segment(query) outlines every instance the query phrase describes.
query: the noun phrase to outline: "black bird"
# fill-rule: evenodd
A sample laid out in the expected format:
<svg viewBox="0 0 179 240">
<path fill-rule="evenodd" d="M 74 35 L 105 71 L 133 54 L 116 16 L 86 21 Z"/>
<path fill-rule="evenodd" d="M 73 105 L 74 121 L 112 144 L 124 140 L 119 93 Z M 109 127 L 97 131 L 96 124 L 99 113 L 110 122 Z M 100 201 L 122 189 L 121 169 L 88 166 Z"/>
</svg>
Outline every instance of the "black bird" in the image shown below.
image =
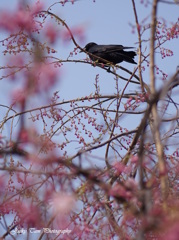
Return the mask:
<svg viewBox="0 0 179 240">
<path fill-rule="evenodd" d="M 136 57 L 136 52 L 132 51 L 124 51 L 124 49 L 130 49 L 133 47 L 125 47 L 121 45 L 99 45 L 93 42 L 89 42 L 84 48 L 84 50 L 94 55 L 91 55 L 89 54 L 90 59 L 99 63 L 103 63 L 106 64 L 106 62 L 102 60 L 103 59 L 104 59 L 109 62 L 113 63 L 114 65 L 123 61 L 128 62 L 133 64 L 137 64 L 134 60 L 135 55 Z M 103 58 L 101 59 L 99 58 Z M 96 56 L 98 57 L 95 57 Z"/>
</svg>

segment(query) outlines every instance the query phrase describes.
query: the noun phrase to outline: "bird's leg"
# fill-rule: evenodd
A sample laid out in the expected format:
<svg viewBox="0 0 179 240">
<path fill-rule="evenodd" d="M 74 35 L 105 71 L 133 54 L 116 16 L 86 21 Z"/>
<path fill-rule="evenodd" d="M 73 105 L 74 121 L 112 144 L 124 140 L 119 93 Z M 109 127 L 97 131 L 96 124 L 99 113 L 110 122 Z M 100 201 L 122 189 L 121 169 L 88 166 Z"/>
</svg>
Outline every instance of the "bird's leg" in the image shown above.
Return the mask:
<svg viewBox="0 0 179 240">
<path fill-rule="evenodd" d="M 107 72 L 110 72 L 110 65 L 107 69 Z"/>
<path fill-rule="evenodd" d="M 114 65 L 110 66 L 106 69 L 108 73 L 109 72 L 115 72 L 114 66 L 112 66 Z M 113 70 L 113 71 L 110 70 L 111 66 Z"/>
</svg>

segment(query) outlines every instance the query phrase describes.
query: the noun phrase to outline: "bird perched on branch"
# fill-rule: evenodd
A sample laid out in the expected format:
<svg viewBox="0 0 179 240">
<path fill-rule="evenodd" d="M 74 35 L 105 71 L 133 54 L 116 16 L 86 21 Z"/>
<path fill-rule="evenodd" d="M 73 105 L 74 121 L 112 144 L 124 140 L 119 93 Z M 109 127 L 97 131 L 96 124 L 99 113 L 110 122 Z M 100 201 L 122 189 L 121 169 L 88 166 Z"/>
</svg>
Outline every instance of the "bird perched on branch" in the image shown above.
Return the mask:
<svg viewBox="0 0 179 240">
<path fill-rule="evenodd" d="M 116 64 L 124 61 L 127 62 L 134 64 L 138 64 L 134 61 L 134 57 L 136 56 L 136 52 L 132 51 L 125 51 L 123 50 L 134 48 L 132 47 L 125 47 L 121 45 L 99 45 L 93 42 L 89 42 L 84 48 L 84 50 L 88 52 L 89 54 L 90 59 L 99 63 L 101 63 L 105 64 L 108 62 L 109 62 L 115 65 Z M 107 61 L 104 61 L 105 60 Z"/>
</svg>

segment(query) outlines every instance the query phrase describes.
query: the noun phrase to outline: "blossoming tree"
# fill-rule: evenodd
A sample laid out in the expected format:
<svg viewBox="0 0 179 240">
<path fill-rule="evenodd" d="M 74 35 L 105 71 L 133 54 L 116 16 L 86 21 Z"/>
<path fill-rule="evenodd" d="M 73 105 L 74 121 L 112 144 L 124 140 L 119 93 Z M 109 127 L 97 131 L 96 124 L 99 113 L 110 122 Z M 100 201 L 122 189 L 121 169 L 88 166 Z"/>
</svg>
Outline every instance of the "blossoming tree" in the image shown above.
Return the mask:
<svg viewBox="0 0 179 240">
<path fill-rule="evenodd" d="M 65 20 L 53 12 L 54 7 L 65 5 L 71 2 L 75 5 L 78 1 L 57 1 L 47 9 L 40 1 L 27 5 L 22 2 L 13 12 L 6 10 L 1 11 L 0 18 L 0 29 L 3 34 L 0 40 L 1 46 L 1 84 L 7 84 L 11 90 L 11 94 L 7 96 L 6 104 L 0 104 L 1 111 L 0 180 L 0 188 L 1 194 L 0 205 L 1 239 L 7 239 L 29 239 L 32 235 L 39 239 L 158 239 L 177 240 L 179 235 L 178 229 L 179 219 L 179 187 L 179 152 L 178 129 L 179 123 L 178 100 L 179 68 L 169 77 L 166 72 L 156 64 L 156 53 L 159 52 L 161 59 L 171 56 L 176 53 L 164 47 L 166 43 L 178 38 L 179 32 L 179 20 L 169 25 L 166 19 L 159 20 L 157 16 L 159 4 L 170 4 L 170 1 L 152 0 L 152 6 L 151 19 L 140 23 L 138 19 L 138 13 L 135 0 L 131 0 L 135 22 L 132 26 L 138 37 L 138 63 L 132 72 L 121 66 L 114 66 L 110 63 L 111 70 L 107 72 L 105 66 L 97 62 L 93 62 L 87 57 L 83 59 L 72 59 L 80 51 L 84 51 L 78 42 L 84 37 L 85 30 L 77 26 L 71 29 Z M 116 83 L 115 93 L 108 95 L 101 93 L 98 73 L 94 79 L 95 91 L 89 95 L 72 99 L 61 99 L 58 91 L 54 91 L 54 87 L 63 77 L 63 70 L 65 62 L 90 65 L 113 76 Z M 69 38 L 74 45 L 74 51 L 69 54 L 69 58 L 63 59 L 57 51 L 56 44 L 60 38 L 65 42 Z M 138 87 L 136 91 L 128 93 L 126 89 L 129 84 L 133 84 Z M 149 71 L 149 82 L 145 78 L 145 68 Z M 157 86 L 158 78 L 162 79 L 162 87 Z M 125 87 L 120 89 L 120 81 L 125 81 Z M 145 49 L 145 42 L 149 43 L 149 48 Z M 139 4 L 149 4 L 147 0 Z M 172 4 L 179 4 L 175 0 Z M 146 41 L 146 32 L 149 37 Z"/>
</svg>

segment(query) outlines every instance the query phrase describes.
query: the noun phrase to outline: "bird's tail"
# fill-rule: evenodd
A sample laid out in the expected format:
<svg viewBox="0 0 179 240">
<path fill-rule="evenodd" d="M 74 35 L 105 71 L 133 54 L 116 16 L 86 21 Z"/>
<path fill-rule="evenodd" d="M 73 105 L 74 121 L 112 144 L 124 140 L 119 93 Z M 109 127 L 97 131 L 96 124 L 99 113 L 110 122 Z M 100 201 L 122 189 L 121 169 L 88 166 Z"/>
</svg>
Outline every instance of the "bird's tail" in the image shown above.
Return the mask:
<svg viewBox="0 0 179 240">
<path fill-rule="evenodd" d="M 136 56 L 136 52 L 132 51 L 127 51 L 129 52 L 125 51 L 127 52 L 123 52 L 124 61 L 135 64 L 137 64 L 134 60 L 133 58 Z"/>
<path fill-rule="evenodd" d="M 126 52 L 129 57 L 134 58 L 136 56 L 136 52 L 132 51 L 127 51 L 129 52 Z"/>
</svg>

